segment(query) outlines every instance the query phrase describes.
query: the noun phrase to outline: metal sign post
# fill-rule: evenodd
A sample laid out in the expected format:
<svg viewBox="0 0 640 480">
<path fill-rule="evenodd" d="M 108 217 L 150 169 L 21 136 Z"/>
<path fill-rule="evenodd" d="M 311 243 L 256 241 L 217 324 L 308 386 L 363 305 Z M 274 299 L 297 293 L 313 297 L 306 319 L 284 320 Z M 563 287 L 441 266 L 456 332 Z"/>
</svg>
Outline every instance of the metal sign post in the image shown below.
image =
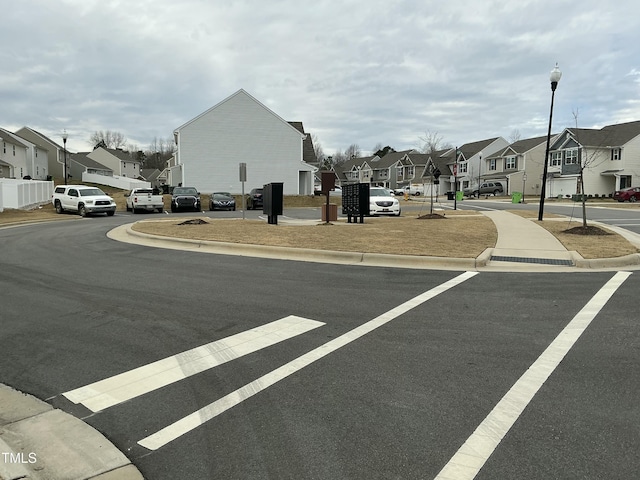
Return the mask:
<svg viewBox="0 0 640 480">
<path fill-rule="evenodd" d="M 246 174 L 246 163 L 239 163 L 239 179 L 241 183 L 242 187 L 242 209 L 243 221 L 245 218 L 246 205 L 245 190 L 245 184 L 247 175 Z"/>
</svg>

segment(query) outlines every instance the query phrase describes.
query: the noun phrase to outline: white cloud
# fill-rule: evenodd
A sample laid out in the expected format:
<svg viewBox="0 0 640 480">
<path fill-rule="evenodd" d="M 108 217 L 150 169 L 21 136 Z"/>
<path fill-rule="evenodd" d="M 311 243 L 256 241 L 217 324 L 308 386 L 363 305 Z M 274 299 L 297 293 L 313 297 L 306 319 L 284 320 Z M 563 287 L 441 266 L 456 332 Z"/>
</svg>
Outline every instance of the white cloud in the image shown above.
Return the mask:
<svg viewBox="0 0 640 480">
<path fill-rule="evenodd" d="M 640 6 L 629 0 L 606 4 L 592 0 L 577 3 L 564 0 L 534 0 L 515 3 L 481 0 L 389 0 L 385 1 L 321 0 L 308 4 L 287 0 L 263 2 L 257 0 L 116 1 L 69 0 L 55 4 L 41 0 L 15 2 L 0 34 L 4 47 L 0 54 L 0 126 L 11 129 L 27 125 L 53 135 L 68 129 L 71 149 L 87 149 L 89 135 L 95 130 L 118 130 L 143 149 L 156 137 L 167 137 L 177 127 L 242 87 L 286 120 L 303 121 L 307 130 L 317 135 L 327 153 L 356 142 L 366 151 L 378 142 L 398 148 L 413 148 L 426 130 L 438 132 L 448 143 L 459 144 L 496 136 L 508 137 L 515 128 L 524 136 L 545 135 L 550 101 L 549 72 L 557 60 L 564 74 L 555 96 L 554 131 L 573 124 L 572 110 L 579 108 L 583 126 L 639 119 L 637 46 L 640 34 L 627 19 L 639 14 Z"/>
</svg>

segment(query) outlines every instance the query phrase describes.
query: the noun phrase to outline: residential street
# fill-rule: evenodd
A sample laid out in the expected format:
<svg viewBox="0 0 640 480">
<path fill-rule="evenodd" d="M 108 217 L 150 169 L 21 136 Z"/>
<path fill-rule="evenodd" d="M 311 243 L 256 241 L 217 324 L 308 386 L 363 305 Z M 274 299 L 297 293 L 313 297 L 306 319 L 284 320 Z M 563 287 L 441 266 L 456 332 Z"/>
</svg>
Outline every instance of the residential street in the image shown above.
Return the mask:
<svg viewBox="0 0 640 480">
<path fill-rule="evenodd" d="M 512 478 L 633 478 L 640 467 L 639 452 L 640 339 L 636 313 L 640 278 L 636 272 L 508 273 L 433 271 L 321 264 L 163 250 L 108 240 L 107 230 L 134 219 L 120 215 L 0 229 L 2 312 L 0 382 L 36 396 L 88 422 L 121 449 L 148 479 L 203 478 L 313 478 L 390 479 L 474 478 L 451 472 L 466 462 L 463 444 L 484 446 L 472 455 L 479 479 Z M 603 212 L 600 221 L 635 223 L 631 215 Z M 495 440 L 495 449 L 485 450 L 490 441 L 478 442 L 478 433 Z"/>
</svg>

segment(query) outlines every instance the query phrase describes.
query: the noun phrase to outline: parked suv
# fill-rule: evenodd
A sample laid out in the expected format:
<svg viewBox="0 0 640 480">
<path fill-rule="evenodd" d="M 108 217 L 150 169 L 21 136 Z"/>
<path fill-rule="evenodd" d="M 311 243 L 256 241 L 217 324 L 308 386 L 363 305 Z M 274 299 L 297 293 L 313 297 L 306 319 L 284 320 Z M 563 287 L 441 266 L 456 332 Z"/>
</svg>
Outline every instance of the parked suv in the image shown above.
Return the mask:
<svg viewBox="0 0 640 480">
<path fill-rule="evenodd" d="M 199 211 L 201 210 L 201 202 L 199 193 L 195 187 L 175 187 L 172 192 L 171 207 L 171 211 L 174 212 L 185 209 Z"/>
<path fill-rule="evenodd" d="M 496 196 L 503 193 L 504 189 L 501 183 L 497 182 L 485 182 L 481 184 L 479 190 L 478 187 L 465 189 L 463 193 L 467 196 L 472 196 L 487 195 L 492 194 Z"/>
<path fill-rule="evenodd" d="M 256 209 L 254 208 L 258 207 L 262 208 L 263 204 L 263 188 L 255 188 L 250 191 L 247 200 L 247 207 L 246 205 L 247 210 Z"/>
<path fill-rule="evenodd" d="M 60 214 L 66 211 L 71 211 L 76 212 L 84 217 L 91 214 L 98 213 L 105 213 L 109 216 L 113 216 L 116 210 L 116 205 L 113 199 L 98 188 L 84 185 L 67 185 L 56 187 L 52 196 L 52 204 L 54 205 L 56 212 Z"/>
</svg>

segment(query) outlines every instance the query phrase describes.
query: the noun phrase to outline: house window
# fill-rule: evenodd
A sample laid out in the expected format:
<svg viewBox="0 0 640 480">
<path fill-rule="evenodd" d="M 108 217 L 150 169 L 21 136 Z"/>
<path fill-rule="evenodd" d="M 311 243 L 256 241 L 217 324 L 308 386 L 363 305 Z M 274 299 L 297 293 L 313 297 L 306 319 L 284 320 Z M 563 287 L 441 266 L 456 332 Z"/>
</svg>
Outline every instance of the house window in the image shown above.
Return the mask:
<svg viewBox="0 0 640 480">
<path fill-rule="evenodd" d="M 560 151 L 556 151 L 551 153 L 550 165 L 558 167 L 561 166 L 562 162 L 562 152 Z"/>
<path fill-rule="evenodd" d="M 123 168 L 126 168 L 126 162 L 123 162 Z"/>
<path fill-rule="evenodd" d="M 6 142 L 3 142 L 3 153 L 7 154 L 6 153 Z"/>
<path fill-rule="evenodd" d="M 465 162 L 459 164 L 459 173 L 466 173 L 468 170 L 468 164 Z"/>
<path fill-rule="evenodd" d="M 408 167 L 407 168 L 407 174 L 408 176 L 413 177 L 414 175 L 414 166 L 410 166 Z"/>
<path fill-rule="evenodd" d="M 611 154 L 611 160 L 621 160 L 621 148 L 613 148 Z"/>
<path fill-rule="evenodd" d="M 490 171 L 494 171 L 498 168 L 497 167 L 496 159 L 490 159 L 489 162 L 489 169 Z"/>
<path fill-rule="evenodd" d="M 628 188 L 631 187 L 632 176 L 620 176 L 620 189 Z"/>
<path fill-rule="evenodd" d="M 578 149 L 568 149 L 567 151 L 566 149 L 565 160 L 565 164 L 567 165 L 574 164 L 578 164 Z"/>
<path fill-rule="evenodd" d="M 15 146 L 16 145 L 11 146 L 13 147 L 13 156 L 15 156 L 16 151 Z"/>
<path fill-rule="evenodd" d="M 516 157 L 514 156 L 509 156 L 511 157 L 506 157 L 505 162 L 505 169 L 507 170 L 512 169 L 516 169 Z"/>
</svg>

